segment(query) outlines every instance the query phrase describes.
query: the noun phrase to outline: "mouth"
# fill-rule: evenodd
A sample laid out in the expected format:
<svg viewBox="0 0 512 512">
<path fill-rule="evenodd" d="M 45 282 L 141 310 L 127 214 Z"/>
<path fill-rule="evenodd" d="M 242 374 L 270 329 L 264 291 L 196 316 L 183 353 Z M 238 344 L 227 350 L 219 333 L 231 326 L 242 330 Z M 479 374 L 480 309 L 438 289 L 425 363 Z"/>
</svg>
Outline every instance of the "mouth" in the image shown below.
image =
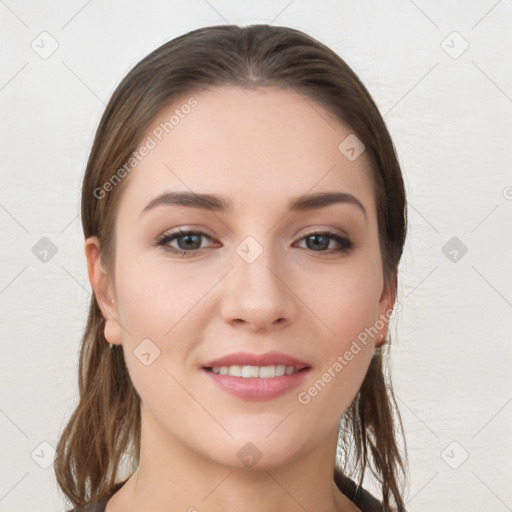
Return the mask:
<svg viewBox="0 0 512 512">
<path fill-rule="evenodd" d="M 304 381 L 311 370 L 312 366 L 289 355 L 277 352 L 271 352 L 263 354 L 236 353 L 211 361 L 200 368 L 221 390 L 244 400 L 270 400 L 288 392 Z"/>
<path fill-rule="evenodd" d="M 232 365 L 230 366 L 226 366 L 204 367 L 205 370 L 220 375 L 228 375 L 234 377 L 267 379 L 294 374 L 308 370 L 311 367 L 307 366 L 300 368 L 294 366 L 278 365 L 259 366 L 245 365 Z"/>
</svg>

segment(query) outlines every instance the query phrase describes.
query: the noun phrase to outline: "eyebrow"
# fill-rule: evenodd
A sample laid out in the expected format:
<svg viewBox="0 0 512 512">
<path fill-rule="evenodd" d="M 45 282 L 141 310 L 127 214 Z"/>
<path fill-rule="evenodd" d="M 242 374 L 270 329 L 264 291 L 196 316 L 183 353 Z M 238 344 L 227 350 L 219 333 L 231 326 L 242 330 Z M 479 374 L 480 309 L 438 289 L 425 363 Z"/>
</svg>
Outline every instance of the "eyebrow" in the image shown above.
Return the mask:
<svg viewBox="0 0 512 512">
<path fill-rule="evenodd" d="M 165 192 L 154 198 L 146 205 L 141 214 L 150 210 L 160 205 L 171 205 L 202 209 L 210 211 L 223 212 L 233 212 L 233 206 L 232 202 L 221 196 L 215 194 L 197 193 L 184 191 L 182 192 Z M 356 206 L 363 214 L 367 220 L 367 213 L 362 203 L 353 194 L 342 192 L 320 192 L 318 193 L 301 195 L 292 199 L 289 203 L 288 208 L 289 212 L 295 212 L 306 211 L 323 208 L 333 204 L 350 204 Z"/>
</svg>

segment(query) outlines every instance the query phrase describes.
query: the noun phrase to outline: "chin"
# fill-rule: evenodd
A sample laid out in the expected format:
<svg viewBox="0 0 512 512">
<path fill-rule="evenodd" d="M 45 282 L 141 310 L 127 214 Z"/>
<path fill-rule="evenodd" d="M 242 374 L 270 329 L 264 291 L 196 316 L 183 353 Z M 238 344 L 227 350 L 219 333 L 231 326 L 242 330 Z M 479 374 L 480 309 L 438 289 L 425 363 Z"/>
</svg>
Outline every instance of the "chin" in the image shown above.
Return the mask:
<svg viewBox="0 0 512 512">
<path fill-rule="evenodd" d="M 261 470 L 272 470 L 283 466 L 301 457 L 304 450 L 300 449 L 303 441 L 300 436 L 295 437 L 288 435 L 280 435 L 273 433 L 265 440 L 265 436 L 268 432 L 263 435 L 259 432 L 255 431 L 253 436 L 251 431 L 240 438 L 230 440 L 229 443 L 220 443 L 217 447 L 221 449 L 215 453 L 211 453 L 209 458 L 214 462 L 234 469 Z"/>
</svg>

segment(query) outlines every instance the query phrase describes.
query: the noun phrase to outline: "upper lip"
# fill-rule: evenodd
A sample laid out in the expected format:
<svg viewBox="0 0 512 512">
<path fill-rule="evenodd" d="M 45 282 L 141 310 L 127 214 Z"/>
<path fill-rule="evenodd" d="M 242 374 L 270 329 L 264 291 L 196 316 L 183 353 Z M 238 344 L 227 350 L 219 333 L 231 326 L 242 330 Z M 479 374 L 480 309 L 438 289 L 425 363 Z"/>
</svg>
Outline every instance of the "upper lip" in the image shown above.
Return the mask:
<svg viewBox="0 0 512 512">
<path fill-rule="evenodd" d="M 254 354 L 246 352 L 241 352 L 233 353 L 211 361 L 204 365 L 205 368 L 239 365 L 240 366 L 270 366 L 277 365 L 292 366 L 299 370 L 310 366 L 305 362 L 287 354 L 274 351 L 260 354 Z"/>
</svg>

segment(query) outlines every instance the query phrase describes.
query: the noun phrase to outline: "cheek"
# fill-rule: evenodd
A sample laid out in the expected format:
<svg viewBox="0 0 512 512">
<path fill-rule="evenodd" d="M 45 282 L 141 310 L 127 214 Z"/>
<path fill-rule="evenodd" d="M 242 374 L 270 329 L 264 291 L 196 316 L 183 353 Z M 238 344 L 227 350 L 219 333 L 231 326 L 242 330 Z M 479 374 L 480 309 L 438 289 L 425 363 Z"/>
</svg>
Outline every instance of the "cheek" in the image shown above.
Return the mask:
<svg viewBox="0 0 512 512">
<path fill-rule="evenodd" d="M 300 413 L 307 423 L 309 417 L 314 423 L 319 432 L 331 428 L 341 419 L 357 395 L 368 369 L 371 359 L 371 351 L 363 348 L 360 352 L 352 355 L 350 360 L 343 356 L 344 352 L 339 355 L 340 359 L 335 358 L 317 371 L 310 381 L 297 394 L 297 401 Z"/>
<path fill-rule="evenodd" d="M 187 399 L 187 395 L 179 384 L 182 380 L 180 372 L 176 371 L 185 361 L 188 348 L 183 328 L 186 318 L 189 300 L 184 300 L 180 297 L 179 286 L 171 288 L 165 286 L 165 280 L 154 278 L 153 269 L 144 267 L 138 274 L 136 279 L 128 279 L 120 286 L 122 295 L 122 310 L 119 315 L 127 329 L 123 331 L 123 348 L 126 365 L 132 382 L 144 405 L 152 411 L 154 415 L 164 418 L 178 417 L 183 406 L 183 401 Z"/>
<path fill-rule="evenodd" d="M 141 398 L 152 397 L 165 403 L 167 407 L 173 408 L 177 398 L 186 399 L 182 389 L 174 378 L 181 381 L 185 366 L 189 364 L 189 354 L 201 338 L 201 331 L 205 316 L 205 296 L 218 280 L 218 272 L 205 272 L 200 275 L 191 266 L 171 264 L 163 259 L 159 261 L 139 253 L 137 257 L 130 256 L 137 253 L 123 246 L 123 257 L 118 259 L 116 270 L 116 288 L 119 298 L 119 317 L 123 327 L 123 348 L 127 367 L 134 385 Z"/>
<path fill-rule="evenodd" d="M 124 249 L 123 258 L 119 258 L 116 276 L 116 288 L 120 298 L 121 307 L 119 314 L 131 336 L 128 341 L 132 344 L 137 343 L 138 338 L 150 338 L 160 343 L 171 338 L 174 332 L 182 328 L 182 319 L 187 320 L 190 315 L 195 315 L 202 298 L 216 281 L 215 274 L 202 274 L 203 277 L 197 275 L 192 266 L 180 265 L 167 261 L 163 258 L 151 258 L 150 250 L 147 255 L 141 254 L 140 247 L 138 257 L 136 250 L 130 251 Z"/>
<path fill-rule="evenodd" d="M 375 328 L 378 317 L 378 304 L 382 289 L 382 283 L 379 278 L 380 267 L 376 264 L 374 269 L 366 264 L 358 265 L 354 264 L 326 278 L 318 279 L 314 283 L 324 286 L 315 286 L 314 293 L 309 295 L 311 308 L 323 324 L 321 337 L 315 342 L 319 364 L 316 371 L 301 389 L 297 397 L 299 403 L 320 422 L 331 424 L 334 418 L 340 418 L 354 399 L 366 375 L 373 352 L 373 338 L 377 332 Z"/>
<path fill-rule="evenodd" d="M 357 274 L 351 274 L 335 285 L 331 284 L 327 293 L 320 293 L 314 297 L 314 307 L 325 325 L 320 332 L 324 333 L 315 342 L 318 358 L 316 370 L 308 381 L 298 392 L 297 400 L 300 405 L 315 421 L 319 425 L 330 426 L 337 419 L 341 418 L 356 396 L 367 372 L 373 352 L 373 337 L 376 332 L 371 330 L 375 322 L 379 295 L 375 286 L 369 281 L 365 284 Z"/>
<path fill-rule="evenodd" d="M 378 318 L 379 304 L 383 285 L 380 266 L 374 261 L 358 261 L 354 259 L 351 263 L 323 275 L 316 276 L 310 281 L 315 285 L 307 287 L 308 282 L 304 282 L 301 293 L 307 304 L 325 326 L 323 330 L 326 334 L 324 340 L 327 346 L 334 350 L 341 350 L 361 333 L 374 324 Z"/>
</svg>

